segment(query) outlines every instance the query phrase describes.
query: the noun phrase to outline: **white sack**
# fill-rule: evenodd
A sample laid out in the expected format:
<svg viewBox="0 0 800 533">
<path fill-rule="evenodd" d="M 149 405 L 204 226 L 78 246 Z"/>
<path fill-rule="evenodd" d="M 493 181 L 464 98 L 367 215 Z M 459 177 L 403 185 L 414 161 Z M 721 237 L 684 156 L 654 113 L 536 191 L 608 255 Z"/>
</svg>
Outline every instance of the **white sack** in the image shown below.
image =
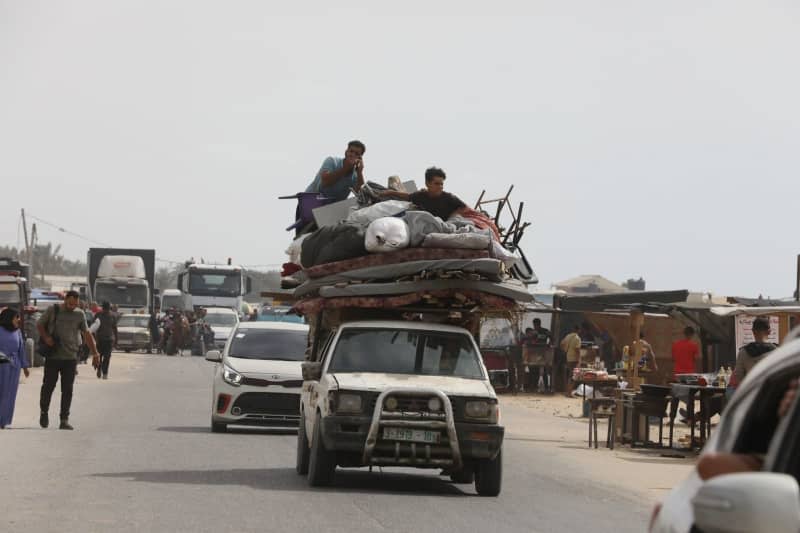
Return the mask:
<svg viewBox="0 0 800 533">
<path fill-rule="evenodd" d="M 408 247 L 409 241 L 409 232 L 407 224 L 401 219 L 393 217 L 382 217 L 370 223 L 367 229 L 365 239 L 365 247 L 368 252 L 373 253 L 380 253 L 393 251 Z"/>
<path fill-rule="evenodd" d="M 304 239 L 308 237 L 311 233 L 307 233 L 302 235 L 293 241 L 285 251 L 285 252 L 289 257 L 289 262 L 300 265 L 301 261 L 301 257 L 302 243 Z"/>
<path fill-rule="evenodd" d="M 409 209 L 413 205 L 409 202 L 397 200 L 388 200 L 379 202 L 367 207 L 353 211 L 347 216 L 347 222 L 356 223 L 366 225 L 382 217 L 391 217 Z"/>
</svg>

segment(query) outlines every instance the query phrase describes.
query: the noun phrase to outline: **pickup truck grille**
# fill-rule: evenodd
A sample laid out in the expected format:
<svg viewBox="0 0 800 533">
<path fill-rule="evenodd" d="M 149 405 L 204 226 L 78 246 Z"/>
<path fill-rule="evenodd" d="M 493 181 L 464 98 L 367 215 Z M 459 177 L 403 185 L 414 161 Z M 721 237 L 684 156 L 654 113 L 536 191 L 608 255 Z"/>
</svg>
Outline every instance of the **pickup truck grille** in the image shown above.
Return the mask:
<svg viewBox="0 0 800 533">
<path fill-rule="evenodd" d="M 427 404 L 431 396 L 424 397 L 398 397 L 398 406 L 396 410 L 391 412 L 414 413 L 422 413 L 431 414 Z M 458 422 L 466 421 L 464 418 L 464 408 L 465 398 L 450 396 L 449 397 L 453 411 L 454 420 Z M 369 397 L 366 403 L 367 407 L 367 412 L 373 413 L 379 395 L 375 394 Z M 440 414 L 444 411 L 441 410 L 433 414 Z"/>
</svg>

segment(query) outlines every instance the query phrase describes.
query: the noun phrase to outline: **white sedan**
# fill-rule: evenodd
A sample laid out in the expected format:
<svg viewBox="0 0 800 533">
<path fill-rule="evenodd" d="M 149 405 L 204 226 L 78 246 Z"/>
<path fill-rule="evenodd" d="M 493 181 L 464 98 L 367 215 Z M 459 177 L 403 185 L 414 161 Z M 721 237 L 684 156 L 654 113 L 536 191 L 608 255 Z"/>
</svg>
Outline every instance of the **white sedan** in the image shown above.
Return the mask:
<svg viewBox="0 0 800 533">
<path fill-rule="evenodd" d="M 297 427 L 299 420 L 302 377 L 301 365 L 305 358 L 309 326 L 303 324 L 272 322 L 242 322 L 235 327 L 223 351 L 212 350 L 207 353 L 206 360 L 217 363 L 213 383 L 211 418 L 211 428 L 213 432 L 225 432 L 229 424 L 236 425 L 284 427 Z"/>
</svg>

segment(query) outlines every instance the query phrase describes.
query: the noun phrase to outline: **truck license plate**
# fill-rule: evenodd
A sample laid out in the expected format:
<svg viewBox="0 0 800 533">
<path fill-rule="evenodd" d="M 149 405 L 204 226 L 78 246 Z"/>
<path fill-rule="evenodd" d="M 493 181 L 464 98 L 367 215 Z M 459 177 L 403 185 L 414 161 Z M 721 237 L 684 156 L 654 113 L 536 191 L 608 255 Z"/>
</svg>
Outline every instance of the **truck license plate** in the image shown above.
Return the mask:
<svg viewBox="0 0 800 533">
<path fill-rule="evenodd" d="M 427 443 L 438 443 L 440 440 L 440 433 L 434 431 L 420 430 L 400 428 L 386 427 L 383 432 L 383 439 L 403 441 Z"/>
</svg>

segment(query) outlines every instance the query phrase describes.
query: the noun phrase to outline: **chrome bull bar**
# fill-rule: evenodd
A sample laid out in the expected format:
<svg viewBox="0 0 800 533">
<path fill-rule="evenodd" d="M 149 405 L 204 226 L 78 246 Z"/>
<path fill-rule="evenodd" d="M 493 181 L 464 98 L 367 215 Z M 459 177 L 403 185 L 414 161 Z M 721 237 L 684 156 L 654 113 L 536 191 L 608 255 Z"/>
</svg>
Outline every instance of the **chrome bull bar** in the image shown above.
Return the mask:
<svg viewBox="0 0 800 533">
<path fill-rule="evenodd" d="M 463 464 L 457 437 L 452 406 L 449 398 L 440 390 L 428 388 L 392 388 L 384 391 L 378 396 L 374 409 L 371 423 L 367 436 L 363 456 L 363 464 L 372 465 L 377 463 L 403 466 L 433 466 L 457 470 L 461 469 Z M 431 457 L 431 444 L 409 442 L 411 457 L 400 457 L 401 442 L 394 442 L 394 456 L 375 456 L 376 447 L 381 429 L 387 426 L 426 430 L 445 430 L 447 434 L 452 458 L 439 458 Z M 398 417 L 397 413 L 384 411 L 384 401 L 388 396 L 403 397 L 418 397 L 423 396 L 436 397 L 441 401 L 444 411 L 444 416 L 412 417 Z"/>
</svg>

